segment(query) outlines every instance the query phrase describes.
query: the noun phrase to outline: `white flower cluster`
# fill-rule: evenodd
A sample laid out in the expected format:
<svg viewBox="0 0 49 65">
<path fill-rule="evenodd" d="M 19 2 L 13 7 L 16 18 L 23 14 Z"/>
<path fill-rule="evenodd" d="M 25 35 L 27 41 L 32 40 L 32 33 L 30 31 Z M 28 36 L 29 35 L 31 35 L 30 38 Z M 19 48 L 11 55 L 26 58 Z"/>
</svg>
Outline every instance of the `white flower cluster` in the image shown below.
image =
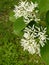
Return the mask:
<svg viewBox="0 0 49 65">
<path fill-rule="evenodd" d="M 38 5 L 37 3 L 34 3 L 31 1 L 32 2 L 22 1 L 18 4 L 20 5 L 15 5 L 15 10 L 14 8 L 15 15 L 13 15 L 17 18 L 16 19 L 22 16 L 23 16 L 25 24 L 26 23 L 27 24 L 31 21 L 33 20 L 37 22 L 41 20 L 37 17 L 38 10 L 34 9 L 39 6 Z"/>
<path fill-rule="evenodd" d="M 46 28 L 43 29 L 42 27 L 40 28 L 36 26 L 33 25 L 31 28 L 30 26 L 25 28 L 23 38 L 21 40 L 21 46 L 25 47 L 24 48 L 24 50 L 28 50 L 29 53 L 34 54 L 39 54 L 37 55 L 41 56 L 40 51 L 40 46 L 44 47 L 42 46 L 44 46 L 47 39 L 46 30 Z"/>
<path fill-rule="evenodd" d="M 41 26 L 40 28 L 38 27 L 33 25 L 32 27 L 29 26 L 25 28 L 23 38 L 21 40 L 21 46 L 23 46 L 25 51 L 26 49 L 29 53 L 34 54 L 39 54 L 37 55 L 41 56 L 40 51 L 40 46 L 44 47 L 45 44 L 47 39 L 48 39 L 47 36 L 49 35 L 46 35 L 46 28 L 43 29 Z M 36 22 L 40 21 L 39 17 L 38 16 L 38 11 L 37 7 L 38 9 L 38 4 L 36 3 L 34 3 L 31 1 L 32 2 L 22 1 L 17 5 L 15 5 L 15 7 L 14 11 L 15 15 L 13 15 L 17 18 L 16 19 L 23 16 L 24 21 L 27 25 L 30 21 L 34 21 L 33 20 Z"/>
</svg>

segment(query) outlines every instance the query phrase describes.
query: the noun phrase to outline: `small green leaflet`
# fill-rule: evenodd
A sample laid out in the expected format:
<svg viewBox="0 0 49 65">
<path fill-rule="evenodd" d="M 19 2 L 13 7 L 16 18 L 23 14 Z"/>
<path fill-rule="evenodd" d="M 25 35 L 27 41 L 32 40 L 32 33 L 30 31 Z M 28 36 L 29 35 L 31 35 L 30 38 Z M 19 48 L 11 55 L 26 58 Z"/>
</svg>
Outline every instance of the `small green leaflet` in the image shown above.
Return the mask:
<svg viewBox="0 0 49 65">
<path fill-rule="evenodd" d="M 13 25 L 14 31 L 14 33 L 18 35 L 19 36 L 20 34 L 20 37 L 23 33 L 23 31 L 22 31 L 26 26 L 25 22 L 23 21 L 23 17 L 18 18 L 14 23 L 14 27 Z"/>
</svg>

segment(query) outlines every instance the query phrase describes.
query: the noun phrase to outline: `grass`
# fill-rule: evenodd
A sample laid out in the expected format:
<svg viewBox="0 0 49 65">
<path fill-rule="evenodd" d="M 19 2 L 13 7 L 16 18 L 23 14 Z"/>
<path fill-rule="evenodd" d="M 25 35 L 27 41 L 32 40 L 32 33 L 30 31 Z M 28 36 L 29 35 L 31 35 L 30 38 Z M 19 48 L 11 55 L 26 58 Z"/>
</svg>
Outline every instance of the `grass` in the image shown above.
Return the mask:
<svg viewBox="0 0 49 65">
<path fill-rule="evenodd" d="M 23 49 L 20 44 L 20 43 L 19 39 L 20 41 L 19 37 L 14 34 L 13 33 L 13 22 L 11 21 L 9 21 L 9 13 L 13 10 L 14 6 L 14 4 L 16 4 L 18 0 L 2 0 L 4 1 L 0 0 L 0 65 L 45 65 L 45 63 L 42 58 L 41 58 L 37 55 L 30 55 L 27 51 L 23 51 Z M 37 62 L 38 60 L 38 64 Z"/>
</svg>

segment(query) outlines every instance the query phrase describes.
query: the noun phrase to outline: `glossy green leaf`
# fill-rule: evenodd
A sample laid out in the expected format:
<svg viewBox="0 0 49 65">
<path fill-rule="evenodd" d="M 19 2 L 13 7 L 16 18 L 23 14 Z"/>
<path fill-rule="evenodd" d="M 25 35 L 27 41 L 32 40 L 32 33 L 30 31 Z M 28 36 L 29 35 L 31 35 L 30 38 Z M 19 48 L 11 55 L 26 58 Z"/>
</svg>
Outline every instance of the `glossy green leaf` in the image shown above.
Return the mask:
<svg viewBox="0 0 49 65">
<path fill-rule="evenodd" d="M 45 45 L 46 46 L 41 49 L 41 53 L 42 57 L 46 64 L 47 65 L 49 65 L 49 42 Z"/>
<path fill-rule="evenodd" d="M 23 34 L 22 30 L 26 27 L 26 25 L 24 21 L 23 22 L 23 17 L 21 17 L 17 19 L 14 23 L 14 33 L 18 35 L 20 34 L 21 36 Z"/>
</svg>

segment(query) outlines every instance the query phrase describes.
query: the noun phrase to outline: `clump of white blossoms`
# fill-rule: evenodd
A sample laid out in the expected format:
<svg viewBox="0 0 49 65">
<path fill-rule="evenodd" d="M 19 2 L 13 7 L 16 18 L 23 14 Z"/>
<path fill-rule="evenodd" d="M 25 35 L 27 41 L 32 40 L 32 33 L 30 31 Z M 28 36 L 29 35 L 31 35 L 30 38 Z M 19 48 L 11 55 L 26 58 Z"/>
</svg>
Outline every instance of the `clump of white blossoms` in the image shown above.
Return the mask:
<svg viewBox="0 0 49 65">
<path fill-rule="evenodd" d="M 33 55 L 34 54 L 39 54 L 37 55 L 41 56 L 40 51 L 40 46 L 44 47 L 45 44 L 47 40 L 49 40 L 47 37 L 49 35 L 46 35 L 46 28 L 43 29 L 42 25 L 41 27 L 38 27 L 34 25 L 31 27 L 29 26 L 25 28 L 23 38 L 21 40 L 21 46 L 25 48 L 23 49 L 26 50 Z M 38 4 L 36 3 L 31 2 L 33 1 L 27 2 L 29 1 L 20 1 L 18 5 L 15 5 L 15 9 L 13 10 L 15 14 L 14 16 L 15 16 L 17 20 L 19 17 L 23 17 L 24 22 L 27 24 L 31 22 L 32 21 L 39 22 L 40 20 L 38 13 L 39 9 L 38 11 Z"/>
<path fill-rule="evenodd" d="M 15 15 L 13 15 L 17 18 L 16 19 L 23 16 L 24 22 L 27 24 L 31 21 L 33 20 L 37 22 L 40 21 L 39 17 L 37 16 L 38 10 L 36 9 L 38 6 L 38 4 L 36 3 L 34 3 L 31 1 L 32 2 L 22 1 L 21 2 L 20 1 L 18 5 L 15 5 L 15 7 L 14 11 Z"/>
<path fill-rule="evenodd" d="M 29 26 L 25 28 L 23 38 L 21 40 L 21 46 L 23 46 L 25 51 L 26 49 L 29 53 L 34 54 L 39 54 L 37 55 L 41 56 L 40 51 L 40 46 L 44 47 L 45 44 L 47 39 L 48 39 L 47 36 L 49 35 L 46 35 L 46 28 L 43 29 L 42 27 L 40 28 L 36 26 L 33 25 L 32 27 Z"/>
</svg>

